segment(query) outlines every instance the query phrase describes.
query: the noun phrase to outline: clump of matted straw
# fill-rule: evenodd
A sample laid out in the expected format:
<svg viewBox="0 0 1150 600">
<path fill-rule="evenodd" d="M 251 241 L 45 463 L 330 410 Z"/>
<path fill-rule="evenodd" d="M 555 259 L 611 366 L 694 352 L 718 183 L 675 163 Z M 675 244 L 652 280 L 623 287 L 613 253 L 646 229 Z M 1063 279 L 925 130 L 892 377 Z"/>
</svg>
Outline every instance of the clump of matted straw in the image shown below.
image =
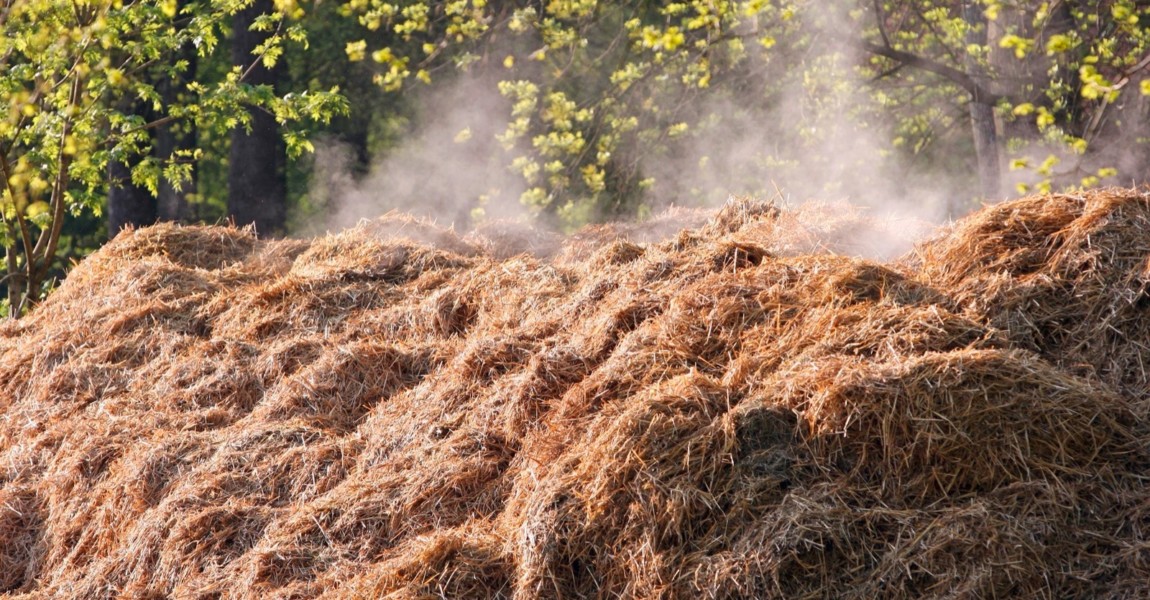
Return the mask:
<svg viewBox="0 0 1150 600">
<path fill-rule="evenodd" d="M 259 242 L 247 230 L 163 226 L 126 233 L 77 267 L 61 289 L 25 319 L 0 325 L 0 594 L 9 597 L 255 598 L 820 597 L 1137 597 L 1148 593 L 1146 386 L 1137 368 L 1146 358 L 1147 201 L 1139 191 L 1109 190 L 1090 194 L 1031 198 L 986 209 L 892 265 L 832 254 L 882 236 L 882 223 L 836 211 L 834 223 L 812 222 L 818 207 L 788 213 L 766 202 L 735 200 L 705 222 L 698 211 L 676 211 L 644 225 L 591 227 L 564 241 L 517 226 L 461 235 L 397 214 L 316 240 Z"/>
<path fill-rule="evenodd" d="M 989 324 L 1008 333 L 1015 345 L 1032 349 L 1070 371 L 1102 380 L 1143 399 L 1150 399 L 1150 233 L 1150 196 L 1144 191 L 1107 189 L 1085 193 L 1034 197 L 990 207 L 955 225 L 950 232 L 922 246 L 906 260 L 911 269 L 921 269 L 924 280 L 947 288 L 966 311 L 986 318 Z"/>
</svg>

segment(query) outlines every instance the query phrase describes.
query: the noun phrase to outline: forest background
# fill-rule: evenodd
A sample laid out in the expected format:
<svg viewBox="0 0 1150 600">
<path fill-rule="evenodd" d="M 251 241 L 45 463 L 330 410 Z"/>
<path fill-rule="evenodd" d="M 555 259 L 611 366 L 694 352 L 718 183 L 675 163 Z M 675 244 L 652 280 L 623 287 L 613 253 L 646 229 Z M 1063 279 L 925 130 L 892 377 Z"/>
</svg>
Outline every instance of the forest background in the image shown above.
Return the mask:
<svg viewBox="0 0 1150 600">
<path fill-rule="evenodd" d="M 73 264 L 122 229 L 162 221 L 253 224 L 261 236 L 317 234 L 398 208 L 463 229 L 494 219 L 528 219 L 562 231 L 595 221 L 644 218 L 667 206 L 711 206 L 733 194 L 850 202 L 876 211 L 932 219 L 958 216 L 986 202 L 1035 191 L 1145 182 L 1150 162 L 1150 3 L 1125 0 L 1014 2 L 995 0 L 692 0 L 677 2 L 566 0 L 519 1 L 243 0 L 4 0 L 0 13 L 0 91 L 9 109 L 0 121 L 0 237 L 5 253 L 0 278 L 0 313 L 19 316 L 43 297 Z"/>
</svg>

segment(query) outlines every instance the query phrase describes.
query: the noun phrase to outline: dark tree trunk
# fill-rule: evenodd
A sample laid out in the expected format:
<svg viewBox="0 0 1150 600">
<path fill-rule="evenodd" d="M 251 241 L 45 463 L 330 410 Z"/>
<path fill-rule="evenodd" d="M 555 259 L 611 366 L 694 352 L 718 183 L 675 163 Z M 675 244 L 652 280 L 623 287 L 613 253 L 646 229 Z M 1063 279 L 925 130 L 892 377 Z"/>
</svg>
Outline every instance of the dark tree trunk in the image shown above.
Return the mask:
<svg viewBox="0 0 1150 600">
<path fill-rule="evenodd" d="M 228 213 L 237 225 L 254 224 L 259 236 L 273 236 L 283 233 L 286 220 L 286 188 L 285 175 L 286 151 L 275 119 L 263 110 L 250 109 L 252 117 L 251 130 L 239 127 L 231 131 L 228 180 Z M 256 17 L 274 9 L 271 0 L 257 0 L 254 4 L 236 15 L 233 22 L 232 64 L 247 66 L 258 60 L 251 52 L 268 37 L 266 32 L 252 32 L 250 27 Z M 270 70 L 258 63 L 250 72 L 245 82 L 252 85 L 275 85 L 282 70 L 280 66 Z"/>
<path fill-rule="evenodd" d="M 179 189 L 165 178 L 161 178 L 158 189 L 157 208 L 157 216 L 159 220 L 181 222 L 190 220 L 191 212 L 188 200 L 188 194 L 194 184 L 195 176 L 193 171 L 192 181 L 184 183 Z M 171 124 L 156 132 L 155 151 L 157 156 L 166 162 L 176 156 L 176 150 L 194 149 L 195 137 L 194 131 L 173 131 Z M 184 126 L 191 127 L 190 123 Z"/>
<path fill-rule="evenodd" d="M 135 227 L 150 225 L 156 223 L 157 213 L 156 200 L 151 195 L 148 190 L 132 183 L 131 178 L 131 166 L 119 161 L 114 161 L 109 164 L 108 221 L 108 230 L 109 238 L 113 238 L 123 229 L 128 226 Z"/>
<path fill-rule="evenodd" d="M 1000 145 L 994 111 L 994 99 L 981 97 L 979 93 L 974 93 L 971 98 L 969 109 L 971 120 L 971 128 L 975 149 L 980 186 L 980 195 L 983 200 L 998 200 L 1001 192 Z M 987 44 L 987 22 L 981 3 L 974 0 L 966 0 L 963 5 L 964 18 L 970 27 L 970 32 L 967 38 L 968 43 L 983 46 Z M 968 60 L 968 70 L 978 89 L 988 90 L 991 82 L 983 67 L 972 60 Z"/>
<path fill-rule="evenodd" d="M 189 193 L 194 189 L 195 174 L 193 165 L 192 179 L 178 188 L 165 178 L 161 178 L 158 191 L 157 206 L 157 216 L 159 220 L 180 222 L 190 220 L 192 216 L 188 198 Z M 196 145 L 196 131 L 194 123 L 189 120 L 170 123 L 158 128 L 155 134 L 154 152 L 157 157 L 164 161 L 178 159 L 178 152 L 182 150 L 193 150 Z M 170 106 L 179 101 L 179 97 L 187 92 L 187 82 L 196 73 L 197 53 L 194 47 L 189 46 L 182 49 L 178 58 L 188 62 L 188 68 L 179 79 L 165 78 L 156 86 L 165 106 Z M 187 2 L 181 1 L 181 7 Z"/>
<path fill-rule="evenodd" d="M 107 174 L 109 183 L 107 201 L 108 237 L 113 239 L 124 227 L 140 227 L 154 224 L 157 218 L 156 201 L 146 188 L 135 185 L 132 181 L 131 170 L 143 158 L 137 154 L 117 160 L 109 161 Z M 142 103 L 129 99 L 123 99 L 118 106 L 123 113 L 141 115 L 146 121 L 151 117 L 150 112 Z"/>
<path fill-rule="evenodd" d="M 358 177 L 366 174 L 370 166 L 370 161 L 368 131 L 370 127 L 369 119 L 354 119 L 343 136 L 343 141 L 353 149 L 354 163 L 352 167 L 354 175 Z"/>
</svg>

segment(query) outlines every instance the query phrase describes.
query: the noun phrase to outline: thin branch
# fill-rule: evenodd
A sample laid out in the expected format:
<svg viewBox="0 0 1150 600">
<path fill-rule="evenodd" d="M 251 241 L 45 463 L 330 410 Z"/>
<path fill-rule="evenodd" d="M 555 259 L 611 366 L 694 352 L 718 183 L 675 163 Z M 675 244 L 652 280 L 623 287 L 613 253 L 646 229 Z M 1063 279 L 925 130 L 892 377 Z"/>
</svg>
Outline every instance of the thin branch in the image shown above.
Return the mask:
<svg viewBox="0 0 1150 600">
<path fill-rule="evenodd" d="M 83 27 L 84 25 L 81 13 L 81 10 L 76 0 L 72 0 L 71 5 L 75 19 L 77 27 Z"/>
<path fill-rule="evenodd" d="M 255 68 L 263 62 L 263 54 L 261 54 L 256 56 L 256 58 L 243 72 L 240 77 L 240 81 L 245 81 Z M 264 42 L 273 37 L 279 36 L 283 29 L 283 20 L 281 19 L 277 24 L 275 32 L 264 39 Z M 257 15 L 257 17 L 263 15 Z M 252 25 L 254 26 L 254 21 Z"/>
<path fill-rule="evenodd" d="M 168 124 L 178 120 L 180 118 L 170 115 L 169 115 L 145 124 L 125 131 L 120 134 L 122 136 L 127 136 L 132 134 L 157 128 Z"/>
<path fill-rule="evenodd" d="M 907 64 L 899 62 L 898 64 L 872 77 L 867 83 L 874 83 L 891 76 L 902 70 Z"/>
<path fill-rule="evenodd" d="M 939 40 L 945 39 L 945 36 L 939 32 L 933 21 L 926 17 L 917 3 L 912 3 L 912 9 L 914 14 L 917 18 L 930 32 L 934 36 Z M 952 47 L 946 44 L 940 44 L 946 53 L 955 63 L 960 63 L 964 61 L 957 55 Z"/>
<path fill-rule="evenodd" d="M 14 271 L 7 272 L 7 274 L 0 278 L 0 285 L 6 284 L 10 280 L 14 280 L 18 274 Z"/>
<path fill-rule="evenodd" d="M 125 75 L 134 76 L 157 63 L 158 61 L 153 59 L 145 61 L 130 70 L 125 71 Z M 126 69 L 128 65 L 133 59 L 133 57 L 127 57 L 122 62 L 119 67 L 121 70 Z"/>
</svg>

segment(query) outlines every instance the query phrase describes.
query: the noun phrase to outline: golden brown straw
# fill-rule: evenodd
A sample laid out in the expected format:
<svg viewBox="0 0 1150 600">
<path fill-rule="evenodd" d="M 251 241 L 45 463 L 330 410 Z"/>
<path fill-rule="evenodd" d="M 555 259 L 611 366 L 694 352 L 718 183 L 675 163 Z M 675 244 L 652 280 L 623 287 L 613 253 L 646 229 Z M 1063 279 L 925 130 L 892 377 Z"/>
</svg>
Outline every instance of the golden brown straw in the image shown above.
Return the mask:
<svg viewBox="0 0 1150 600">
<path fill-rule="evenodd" d="M 766 202 L 736 199 L 715 214 L 679 210 L 642 225 L 594 225 L 565 239 L 512 223 L 495 223 L 464 236 L 397 213 L 315 241 L 263 242 L 244 229 L 163 225 L 123 234 L 76 267 L 60 289 L 26 318 L 0 324 L 0 598 L 1135 598 L 1150 595 L 1150 429 L 1150 196 L 1139 190 L 1111 189 L 1020 200 L 986 208 L 887 264 L 852 257 L 890 229 L 880 221 L 818 205 L 783 211 Z"/>
</svg>

